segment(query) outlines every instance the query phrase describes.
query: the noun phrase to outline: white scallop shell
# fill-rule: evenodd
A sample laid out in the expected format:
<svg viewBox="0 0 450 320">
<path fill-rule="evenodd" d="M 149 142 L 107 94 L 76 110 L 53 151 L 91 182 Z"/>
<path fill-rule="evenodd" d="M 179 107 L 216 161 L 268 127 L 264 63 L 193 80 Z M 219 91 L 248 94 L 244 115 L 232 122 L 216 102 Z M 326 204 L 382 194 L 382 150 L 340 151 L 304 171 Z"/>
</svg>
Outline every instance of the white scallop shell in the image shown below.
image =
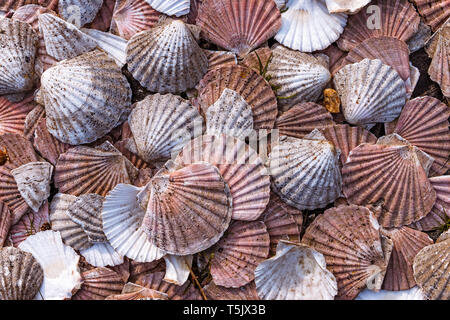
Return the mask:
<svg viewBox="0 0 450 320">
<path fill-rule="evenodd" d="M 187 15 L 190 11 L 190 0 L 145 0 L 151 7 L 158 11 L 170 16 L 174 16 L 179 17 L 183 15 Z"/>
<path fill-rule="evenodd" d="M 326 264 L 324 256 L 320 253 L 309 247 L 304 245 L 284 241 L 280 241 L 277 247 L 277 251 L 275 256 L 259 264 L 255 271 L 255 279 L 256 289 L 260 298 L 266 300 L 333 300 L 337 293 L 337 283 L 336 279 L 332 273 L 326 269 Z"/>
<path fill-rule="evenodd" d="M 30 162 L 10 171 L 17 184 L 20 194 L 27 204 L 32 208 L 34 212 L 37 212 L 42 204 L 50 195 L 50 186 L 53 170 L 53 166 L 47 162 Z"/>
<path fill-rule="evenodd" d="M 167 282 L 175 284 L 179 286 L 183 285 L 187 280 L 190 274 L 190 268 L 192 267 L 193 255 L 183 256 L 178 256 L 167 254 L 164 258 L 166 266 L 166 271 L 165 276 L 163 280 Z"/>
<path fill-rule="evenodd" d="M 287 4 L 288 10 L 282 13 L 282 24 L 281 28 L 274 38 L 288 48 L 305 52 L 311 52 L 324 49 L 337 40 L 343 31 L 347 21 L 347 16 L 341 13 L 335 14 L 330 14 L 325 4 L 325 0 L 289 0 Z"/>
<path fill-rule="evenodd" d="M 339 13 L 354 14 L 358 12 L 364 7 L 372 1 L 370 0 L 324 0 L 326 1 L 326 5 L 329 12 L 330 13 Z"/>
<path fill-rule="evenodd" d="M 59 0 L 58 5 L 58 11 L 61 17 L 65 20 L 77 26 L 77 27 L 81 27 L 93 21 L 103 4 L 104 0 Z"/>
<path fill-rule="evenodd" d="M 126 63 L 126 50 L 127 40 L 108 32 L 104 32 L 94 29 L 87 29 L 83 28 L 82 31 L 90 37 L 96 42 L 97 46 L 106 52 L 110 57 L 114 59 L 117 65 L 122 68 Z"/>
<path fill-rule="evenodd" d="M 124 262 L 124 258 L 114 250 L 114 249 L 107 241 L 102 243 L 95 243 L 90 248 L 84 249 L 80 251 L 81 255 L 85 258 L 88 263 L 96 267 L 114 266 L 122 264 Z"/>
<path fill-rule="evenodd" d="M 60 233 L 50 230 L 36 233 L 29 237 L 19 245 L 19 248 L 32 254 L 44 270 L 44 281 L 38 294 L 35 299 L 52 300 L 57 300 L 70 299 L 72 295 L 80 288 L 82 279 L 78 268 L 79 256 L 72 248 L 63 244 Z"/>
<path fill-rule="evenodd" d="M 391 66 L 385 65 L 379 60 L 365 59 L 358 63 L 347 65 L 340 69 L 334 76 L 334 84 L 341 100 L 342 106 L 342 112 L 345 118 L 349 123 L 368 127 L 377 123 L 386 122 L 390 122 L 397 118 L 406 102 L 406 92 L 405 83 Z"/>
<path fill-rule="evenodd" d="M 359 294 L 354 300 L 426 300 L 420 288 L 416 286 L 408 290 L 394 291 L 381 290 L 377 292 L 369 289 L 366 289 Z"/>
</svg>

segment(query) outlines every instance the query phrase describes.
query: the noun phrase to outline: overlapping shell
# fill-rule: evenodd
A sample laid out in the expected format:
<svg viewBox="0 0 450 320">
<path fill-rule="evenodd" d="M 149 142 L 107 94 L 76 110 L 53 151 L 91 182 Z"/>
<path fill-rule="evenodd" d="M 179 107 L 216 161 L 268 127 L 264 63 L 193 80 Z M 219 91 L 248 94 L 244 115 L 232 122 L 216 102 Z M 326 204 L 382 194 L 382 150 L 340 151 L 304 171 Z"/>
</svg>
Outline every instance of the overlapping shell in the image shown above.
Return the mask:
<svg viewBox="0 0 450 320">
<path fill-rule="evenodd" d="M 4 202 L 0 201 L 0 249 L 2 248 L 8 235 L 8 233 L 10 229 L 12 220 L 10 211 L 8 207 Z"/>
<path fill-rule="evenodd" d="M 18 103 L 13 103 L 4 97 L 0 97 L 0 134 L 9 133 L 24 134 L 25 121 L 26 117 L 30 111 L 34 108 L 34 104 L 32 102 L 32 95 L 30 97 Z"/>
<path fill-rule="evenodd" d="M 210 71 L 214 69 L 215 68 L 227 65 L 236 65 L 237 63 L 237 59 L 236 54 L 226 51 L 218 51 L 204 50 L 206 55 L 208 59 L 208 71 Z"/>
<path fill-rule="evenodd" d="M 121 293 L 122 290 L 125 284 L 123 280 L 119 274 L 114 271 L 107 268 L 100 267 L 82 273 L 81 275 L 83 282 L 80 289 L 72 298 L 72 300 L 103 300 L 108 296 Z"/>
<path fill-rule="evenodd" d="M 343 13 L 352 14 L 356 13 L 362 9 L 364 7 L 372 1 L 370 0 L 326 0 L 326 4 L 329 12 L 332 13 Z"/>
<path fill-rule="evenodd" d="M 366 289 L 357 296 L 355 300 L 425 300 L 422 291 L 417 286 L 411 289 L 399 291 L 393 291 L 381 290 L 377 292 L 372 291 L 368 289 Z"/>
<path fill-rule="evenodd" d="M 259 298 L 256 291 L 256 287 L 254 281 L 250 282 L 248 285 L 238 288 L 226 288 L 215 284 L 214 281 L 211 281 L 203 288 L 207 297 L 208 298 L 214 300 L 259 300 Z"/>
<path fill-rule="evenodd" d="M 33 144 L 35 148 L 40 154 L 43 157 L 47 160 L 53 165 L 56 165 L 58 159 L 60 155 L 66 152 L 71 146 L 67 144 L 61 142 L 51 135 L 48 130 L 46 124 L 45 118 L 41 118 L 37 123 L 34 131 L 34 135 Z"/>
<path fill-rule="evenodd" d="M 82 31 L 95 41 L 97 46 L 106 52 L 110 57 L 114 59 L 116 63 L 119 67 L 123 67 L 126 63 L 126 49 L 127 41 L 124 39 L 108 32 L 103 32 L 98 30 L 92 29 L 82 29 Z"/>
<path fill-rule="evenodd" d="M 74 24 L 78 27 L 81 27 L 88 23 L 90 23 L 94 20 L 96 16 L 103 4 L 104 0 L 59 0 L 58 5 L 58 11 L 62 18 L 70 23 Z"/>
<path fill-rule="evenodd" d="M 144 0 L 149 4 L 155 9 L 167 15 L 179 17 L 188 14 L 190 10 L 190 0 Z"/>
<path fill-rule="evenodd" d="M 448 8 L 450 4 L 449 0 L 411 0 L 416 5 L 417 9 L 422 17 L 424 18 L 426 23 L 432 27 L 435 32 L 445 21 L 447 21 L 450 15 Z"/>
</svg>

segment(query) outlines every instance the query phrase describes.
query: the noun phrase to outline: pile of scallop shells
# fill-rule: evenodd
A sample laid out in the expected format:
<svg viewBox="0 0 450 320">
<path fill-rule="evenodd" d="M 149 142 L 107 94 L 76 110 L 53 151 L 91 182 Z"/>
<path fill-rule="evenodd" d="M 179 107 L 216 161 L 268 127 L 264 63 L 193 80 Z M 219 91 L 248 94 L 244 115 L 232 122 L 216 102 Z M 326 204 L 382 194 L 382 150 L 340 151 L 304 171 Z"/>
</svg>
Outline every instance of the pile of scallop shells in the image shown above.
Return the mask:
<svg viewBox="0 0 450 320">
<path fill-rule="evenodd" d="M 0 300 L 40 299 L 44 300 L 241 299 L 450 299 L 450 133 L 449 128 L 450 68 L 450 0 L 49 0 L 0 0 Z"/>
</svg>

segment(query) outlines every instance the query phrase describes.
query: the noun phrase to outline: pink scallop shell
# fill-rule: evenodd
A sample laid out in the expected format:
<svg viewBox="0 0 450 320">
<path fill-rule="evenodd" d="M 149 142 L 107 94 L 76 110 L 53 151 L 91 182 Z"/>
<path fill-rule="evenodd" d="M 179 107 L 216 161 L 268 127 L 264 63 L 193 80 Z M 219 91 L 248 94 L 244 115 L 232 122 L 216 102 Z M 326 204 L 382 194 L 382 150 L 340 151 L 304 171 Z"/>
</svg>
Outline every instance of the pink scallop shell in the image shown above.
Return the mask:
<svg viewBox="0 0 450 320">
<path fill-rule="evenodd" d="M 2 248 L 7 238 L 11 225 L 11 215 L 10 211 L 8 207 L 4 202 L 0 201 L 0 249 Z"/>
<path fill-rule="evenodd" d="M 122 289 L 125 284 L 122 278 L 119 274 L 112 270 L 107 268 L 100 267 L 82 273 L 81 276 L 83 282 L 80 289 L 78 290 L 76 294 L 72 296 L 72 300 L 103 300 L 108 296 L 121 293 Z"/>
<path fill-rule="evenodd" d="M 37 151 L 47 160 L 55 166 L 60 155 L 70 149 L 72 146 L 61 142 L 51 135 L 48 131 L 46 124 L 46 120 L 44 118 L 39 121 L 34 133 L 34 140 L 33 144 Z"/>
<path fill-rule="evenodd" d="M 0 134 L 9 133 L 24 134 L 25 120 L 28 113 L 34 108 L 35 104 L 32 102 L 34 98 L 33 96 L 29 96 L 24 100 L 18 103 L 13 103 L 3 97 L 0 97 Z"/>
<path fill-rule="evenodd" d="M 426 24 L 430 25 L 435 32 L 450 16 L 450 9 L 449 11 L 450 4 L 450 0 L 411 0 L 416 6 L 420 14 L 425 20 Z"/>
</svg>

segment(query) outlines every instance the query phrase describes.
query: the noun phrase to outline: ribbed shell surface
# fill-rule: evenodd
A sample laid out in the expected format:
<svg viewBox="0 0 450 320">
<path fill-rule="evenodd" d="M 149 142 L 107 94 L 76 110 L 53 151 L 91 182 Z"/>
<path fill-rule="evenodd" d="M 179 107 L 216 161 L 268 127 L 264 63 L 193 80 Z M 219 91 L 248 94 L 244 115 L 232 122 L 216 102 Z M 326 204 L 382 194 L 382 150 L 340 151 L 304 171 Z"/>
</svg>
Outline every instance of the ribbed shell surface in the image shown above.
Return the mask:
<svg viewBox="0 0 450 320">
<path fill-rule="evenodd" d="M 104 199 L 103 197 L 97 194 L 83 194 L 78 197 L 72 204 L 69 209 L 67 213 L 73 221 L 80 225 L 88 236 L 90 242 L 105 242 L 108 240 L 104 234 L 103 229 L 102 219 L 101 218 L 102 206 Z"/>
<path fill-rule="evenodd" d="M 169 16 L 174 16 L 178 17 L 183 16 L 188 14 L 190 10 L 190 0 L 144 0 L 149 4 L 155 9 Z"/>
<path fill-rule="evenodd" d="M 0 201 L 0 249 L 2 248 L 8 235 L 11 225 L 11 214 L 9 209 L 7 205 L 2 201 Z"/>
<path fill-rule="evenodd" d="M 72 300 L 103 300 L 108 296 L 121 293 L 122 290 L 125 284 L 119 274 L 114 271 L 104 267 L 100 267 L 82 273 L 81 275 L 83 282 L 80 289 L 72 298 Z"/>
<path fill-rule="evenodd" d="M 417 9 L 420 14 L 425 20 L 426 23 L 432 27 L 435 32 L 450 16 L 450 13 L 448 9 L 450 5 L 450 0 L 414 0 L 412 1 L 417 7 Z"/>
<path fill-rule="evenodd" d="M 25 120 L 28 113 L 34 108 L 34 104 L 32 101 L 32 96 L 18 103 L 13 103 L 4 97 L 0 97 L 0 134 L 9 133 L 14 133 L 23 135 L 24 133 Z"/>
<path fill-rule="evenodd" d="M 216 285 L 213 280 L 203 288 L 206 296 L 212 300 L 259 300 L 259 298 L 256 291 L 256 287 L 254 281 L 253 281 L 246 285 L 238 288 L 228 288 L 221 286 Z"/>
</svg>

